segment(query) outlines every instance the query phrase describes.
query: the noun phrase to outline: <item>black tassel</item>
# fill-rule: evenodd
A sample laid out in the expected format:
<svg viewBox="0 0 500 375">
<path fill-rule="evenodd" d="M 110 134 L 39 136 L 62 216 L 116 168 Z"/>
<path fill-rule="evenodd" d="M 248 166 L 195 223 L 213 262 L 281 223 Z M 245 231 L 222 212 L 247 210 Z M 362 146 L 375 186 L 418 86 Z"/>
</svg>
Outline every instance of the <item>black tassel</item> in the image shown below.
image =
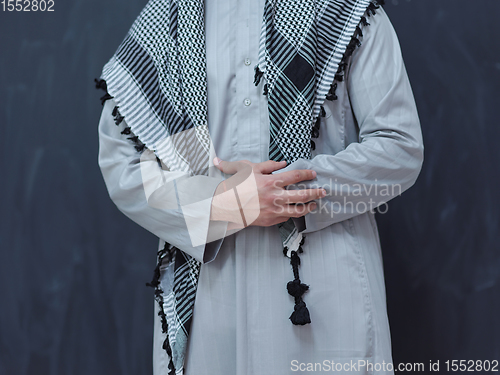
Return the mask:
<svg viewBox="0 0 500 375">
<path fill-rule="evenodd" d="M 264 96 L 268 96 L 268 84 L 267 82 L 264 86 L 263 93 Z"/>
<path fill-rule="evenodd" d="M 145 144 L 142 144 L 134 146 L 136 150 L 136 151 L 140 153 L 144 151 L 145 147 Z"/>
<path fill-rule="evenodd" d="M 321 117 L 319 116 L 316 121 L 314 127 L 313 125 L 311 137 L 314 138 L 318 138 L 319 136 L 319 130 L 321 121 Z"/>
<path fill-rule="evenodd" d="M 131 129 L 130 127 L 126 127 L 121 133 L 121 134 L 126 135 L 130 135 L 131 133 Z"/>
<path fill-rule="evenodd" d="M 130 127 L 125 127 L 121 132 L 121 134 L 126 135 L 131 135 L 132 133 L 132 136 L 127 138 L 133 142 L 135 150 L 140 153 L 143 152 L 146 147 L 145 144 L 140 141 L 138 136 L 133 135 L 133 134 Z M 119 111 L 119 107 L 115 106 L 112 112 L 112 114 L 114 117 L 115 124 L 118 126 L 119 125 L 123 122 L 124 118 L 125 117 L 121 115 Z"/>
<path fill-rule="evenodd" d="M 343 61 L 339 64 L 338 72 L 344 72 L 348 65 L 348 62 L 345 60 L 341 60 Z"/>
<path fill-rule="evenodd" d="M 329 91 L 326 97 L 326 99 L 331 101 L 336 100 L 338 100 L 338 95 L 337 97 L 336 92 L 338 85 L 337 81 L 336 83 L 335 81 L 331 86 Z"/>
<path fill-rule="evenodd" d="M 107 85 L 105 80 L 95 78 L 94 80 L 96 88 L 97 89 L 101 89 L 105 91 L 106 93 L 105 95 L 100 98 L 102 106 L 108 100 L 113 98 L 107 91 Z"/>
<path fill-rule="evenodd" d="M 101 79 L 99 79 L 95 78 L 94 80 L 96 84 L 96 89 L 101 89 L 107 92 L 107 85 L 105 80 Z"/>
<path fill-rule="evenodd" d="M 291 296 L 296 297 L 301 297 L 309 288 L 309 286 L 305 284 L 301 283 L 299 279 L 288 282 L 287 287 L 288 292 Z"/>
<path fill-rule="evenodd" d="M 120 115 L 116 116 L 114 120 L 116 125 L 118 126 L 124 119 L 124 117 Z"/>
<path fill-rule="evenodd" d="M 172 355 L 172 351 L 169 343 L 168 336 L 168 324 L 166 318 L 166 314 L 163 308 L 163 292 L 160 286 L 160 279 L 161 275 L 160 268 L 164 261 L 169 262 L 173 259 L 173 255 L 169 247 L 169 245 L 166 241 L 164 248 L 158 252 L 157 264 L 154 270 L 153 280 L 149 283 L 146 283 L 146 286 L 153 287 L 155 288 L 155 299 L 159 305 L 159 310 L 158 315 L 161 321 L 162 333 L 167 335 L 163 343 L 162 347 L 167 353 L 170 358 L 170 361 L 168 366 L 169 370 L 169 375 L 175 375 L 175 367 L 173 363 Z"/>
<path fill-rule="evenodd" d="M 112 112 L 112 117 L 113 115 L 115 123 L 117 126 L 124 120 L 124 116 L 122 116 L 118 110 L 120 108 L 117 106 L 115 106 Z"/>
<path fill-rule="evenodd" d="M 358 26 L 356 28 L 355 34 L 354 34 L 356 38 L 363 38 L 363 33 L 361 29 L 358 24 Z"/>
<path fill-rule="evenodd" d="M 101 98 L 101 102 L 103 106 L 107 100 L 114 98 L 107 92 L 107 85 L 104 79 L 94 79 L 97 89 L 103 89 L 107 93 Z M 140 138 L 136 136 L 128 137 L 128 139 L 135 143 L 134 147 L 136 151 L 140 153 L 143 152 L 146 147 L 139 139 Z M 114 106 L 112 113 L 113 118 L 114 116 L 114 121 L 117 126 L 121 124 L 125 118 L 120 114 L 119 110 L 119 106 Z M 125 127 L 121 134 L 126 135 L 131 135 L 132 133 L 130 127 Z"/>
<path fill-rule="evenodd" d="M 367 9 L 367 13 L 369 17 L 372 15 L 376 15 L 376 9 L 377 9 L 380 7 L 374 3 L 370 3 Z"/>
<path fill-rule="evenodd" d="M 326 116 L 326 112 L 323 106 L 320 106 L 320 113 L 312 129 L 311 138 L 318 138 L 320 133 L 319 133 L 321 122 L 321 118 L 327 117 Z M 311 139 L 311 149 L 314 151 L 316 149 L 316 145 L 314 141 Z"/>
<path fill-rule="evenodd" d="M 294 307 L 294 311 L 289 318 L 291 320 L 294 325 L 305 325 L 311 323 L 310 315 L 308 310 L 304 301 L 299 301 Z"/>
<path fill-rule="evenodd" d="M 299 246 L 298 251 L 292 251 L 291 254 L 290 264 L 291 264 L 294 276 L 294 280 L 287 283 L 287 291 L 295 300 L 294 312 L 291 314 L 289 318 L 294 325 L 303 325 L 311 323 L 310 315 L 306 305 L 302 298 L 303 294 L 309 290 L 309 286 L 301 282 L 299 274 L 300 258 L 298 254 L 303 252 L 302 246 L 304 243 L 305 237 L 303 237 Z M 284 251 L 285 257 L 288 250 L 285 246 Z"/>
<path fill-rule="evenodd" d="M 255 69 L 254 82 L 255 86 L 258 86 L 264 73 L 261 71 L 258 65 L 256 65 L 254 71 Z"/>
<path fill-rule="evenodd" d="M 169 363 L 168 368 L 170 370 L 168 374 L 169 375 L 175 375 L 175 369 L 172 358 Z"/>
<path fill-rule="evenodd" d="M 108 100 L 113 99 L 113 97 L 108 93 L 105 94 L 105 95 L 100 98 L 102 106 L 103 104 L 104 106 L 104 103 Z"/>
</svg>

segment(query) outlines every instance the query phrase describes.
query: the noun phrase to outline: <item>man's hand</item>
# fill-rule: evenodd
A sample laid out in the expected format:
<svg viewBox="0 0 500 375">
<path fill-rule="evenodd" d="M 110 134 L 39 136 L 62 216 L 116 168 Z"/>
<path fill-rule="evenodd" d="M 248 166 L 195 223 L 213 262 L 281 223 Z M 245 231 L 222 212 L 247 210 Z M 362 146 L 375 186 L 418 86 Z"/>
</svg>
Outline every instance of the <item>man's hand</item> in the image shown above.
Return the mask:
<svg viewBox="0 0 500 375">
<path fill-rule="evenodd" d="M 317 173 L 312 170 L 296 170 L 273 175 L 272 172 L 286 167 L 286 162 L 277 162 L 269 160 L 261 163 L 253 163 L 246 160 L 231 162 L 223 161 L 216 158 L 213 163 L 224 173 L 234 175 L 219 184 L 212 201 L 211 220 L 227 221 L 233 223 L 232 228 L 243 228 L 251 225 L 267 227 L 284 222 L 293 217 L 297 218 L 305 215 L 316 208 L 316 203 L 311 201 L 324 197 L 327 192 L 323 189 L 286 190 L 286 186 L 315 178 Z"/>
</svg>

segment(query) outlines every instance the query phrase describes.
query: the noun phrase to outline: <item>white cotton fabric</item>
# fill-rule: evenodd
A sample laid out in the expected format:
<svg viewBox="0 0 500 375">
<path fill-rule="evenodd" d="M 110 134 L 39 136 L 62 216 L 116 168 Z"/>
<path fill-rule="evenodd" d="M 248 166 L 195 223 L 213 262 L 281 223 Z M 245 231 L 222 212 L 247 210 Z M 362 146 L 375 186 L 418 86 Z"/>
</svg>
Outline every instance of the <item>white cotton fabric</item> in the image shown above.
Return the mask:
<svg viewBox="0 0 500 375">
<path fill-rule="evenodd" d="M 351 366 L 359 361 L 371 362 L 377 368 L 392 361 L 381 252 L 374 215 L 369 212 L 359 213 L 371 202 L 382 203 L 410 187 L 416 181 L 423 159 L 422 137 L 416 108 L 396 35 L 384 11 L 380 9 L 364 30 L 363 45 L 355 51 L 346 80 L 337 87 L 338 100 L 325 103 L 326 116 L 322 122 L 312 160 L 299 159 L 284 170 L 308 168 L 317 171 L 317 179 L 308 183 L 327 188 L 328 196 L 318 202 L 321 211 L 306 215 L 306 238 L 300 271 L 301 280 L 311 287 L 304 297 L 310 312 L 312 324 L 294 327 L 288 318 L 293 309 L 293 298 L 286 292 L 286 283 L 294 278 L 289 261 L 283 256 L 281 239 L 276 227 L 251 227 L 206 245 L 193 246 L 190 238 L 216 238 L 225 234 L 225 223 L 210 222 L 210 200 L 201 200 L 198 207 L 189 209 L 190 219 L 186 221 L 182 209 L 167 209 L 149 206 L 142 180 L 141 167 L 154 168 L 155 158 L 142 157 L 121 132 L 126 124 L 115 126 L 111 112 L 115 105 L 112 99 L 106 102 L 99 126 L 100 147 L 99 164 L 111 197 L 122 212 L 160 238 L 160 248 L 165 240 L 202 262 L 185 367 L 185 375 L 281 375 L 327 372 L 328 366 L 343 364 L 342 374 L 393 374 L 389 371 Z M 206 2 L 206 32 L 208 87 L 208 124 L 215 153 L 222 159 L 230 161 L 245 159 L 255 162 L 268 161 L 269 143 L 269 124 L 266 97 L 262 95 L 262 83 L 258 88 L 253 85 L 254 67 L 258 61 L 260 33 L 264 0 L 218 0 Z M 161 346 L 164 340 L 159 319 L 155 313 L 154 375 L 168 375 L 168 358 Z M 181 172 L 164 172 L 163 177 L 170 181 L 183 181 L 182 192 L 189 196 L 189 189 L 200 189 L 200 183 L 190 184 Z M 212 195 L 222 177 L 213 171 L 211 176 L 203 176 L 204 196 Z M 157 201 L 172 192 L 160 188 L 152 193 Z M 197 233 L 185 223 L 195 221 Z M 316 367 L 316 372 L 309 371 L 308 363 Z"/>
</svg>

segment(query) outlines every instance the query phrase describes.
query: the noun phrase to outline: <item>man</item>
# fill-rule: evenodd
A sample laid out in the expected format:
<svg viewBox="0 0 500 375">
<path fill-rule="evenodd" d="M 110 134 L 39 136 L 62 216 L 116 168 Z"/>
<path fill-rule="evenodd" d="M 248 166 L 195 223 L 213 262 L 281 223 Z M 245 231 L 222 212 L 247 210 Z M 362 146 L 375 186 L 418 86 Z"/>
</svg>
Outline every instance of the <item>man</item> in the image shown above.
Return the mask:
<svg viewBox="0 0 500 375">
<path fill-rule="evenodd" d="M 216 2 L 150 1 L 115 56 L 105 68 L 99 85 L 108 91 L 99 127 L 100 145 L 99 163 L 111 197 L 122 212 L 160 238 L 158 267 L 155 280 L 158 317 L 155 322 L 154 374 L 281 374 L 332 371 L 349 374 L 392 374 L 390 336 L 386 310 L 382 258 L 373 210 L 414 184 L 423 160 L 423 146 L 417 112 L 394 30 L 382 8 L 368 1 L 323 1 L 220 0 Z"/>
</svg>

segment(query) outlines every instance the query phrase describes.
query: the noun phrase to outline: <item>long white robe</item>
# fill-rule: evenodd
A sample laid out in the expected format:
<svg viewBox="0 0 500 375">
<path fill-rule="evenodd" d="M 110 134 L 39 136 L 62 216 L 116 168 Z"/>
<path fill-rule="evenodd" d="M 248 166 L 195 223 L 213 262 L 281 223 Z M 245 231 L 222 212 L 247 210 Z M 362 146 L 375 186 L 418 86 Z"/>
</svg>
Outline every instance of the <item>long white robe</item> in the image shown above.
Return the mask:
<svg viewBox="0 0 500 375">
<path fill-rule="evenodd" d="M 326 187 L 328 196 L 320 200 L 317 212 L 306 215 L 306 239 L 300 272 L 302 281 L 310 285 L 310 291 L 303 295 L 310 311 L 312 324 L 294 327 L 288 319 L 294 304 L 285 287 L 293 277 L 288 259 L 283 256 L 281 240 L 276 227 L 249 227 L 223 239 L 204 245 L 193 246 L 184 211 L 150 207 L 141 174 L 141 167 L 155 168 L 155 159 L 142 157 L 121 132 L 126 124 L 115 126 L 111 112 L 115 104 L 112 100 L 106 101 L 99 126 L 100 147 L 99 162 L 110 196 L 123 213 L 160 238 L 160 248 L 166 240 L 204 263 L 201 269 L 185 369 L 186 375 L 278 375 L 335 371 L 346 374 L 392 374 L 390 336 L 386 307 L 382 257 L 374 215 L 366 209 L 387 201 L 411 186 L 417 178 L 423 159 L 422 137 L 416 108 L 396 35 L 384 11 L 380 9 L 364 30 L 363 45 L 355 51 L 347 73 L 346 82 L 340 83 L 337 90 L 338 100 L 325 103 L 326 116 L 322 122 L 312 160 L 300 159 L 285 169 L 314 169 L 318 177 L 309 183 Z M 264 0 L 219 0 L 206 3 L 206 30 L 208 89 L 208 122 L 215 153 L 225 161 L 246 159 L 256 163 L 268 160 L 269 124 L 266 98 L 262 94 L 262 86 L 253 86 L 254 67 L 258 58 L 258 47 Z M 198 237 L 207 238 L 210 231 L 224 234 L 225 226 L 210 220 L 210 200 L 200 203 L 192 213 Z M 154 375 L 167 375 L 168 358 L 161 346 L 164 339 L 156 316 L 154 351 Z M 204 193 L 212 195 L 222 177 L 214 175 L 204 179 Z M 197 195 L 188 185 L 183 185 L 183 193 Z M 167 172 L 167 179 L 175 180 L 180 176 L 174 172 Z"/>
</svg>

